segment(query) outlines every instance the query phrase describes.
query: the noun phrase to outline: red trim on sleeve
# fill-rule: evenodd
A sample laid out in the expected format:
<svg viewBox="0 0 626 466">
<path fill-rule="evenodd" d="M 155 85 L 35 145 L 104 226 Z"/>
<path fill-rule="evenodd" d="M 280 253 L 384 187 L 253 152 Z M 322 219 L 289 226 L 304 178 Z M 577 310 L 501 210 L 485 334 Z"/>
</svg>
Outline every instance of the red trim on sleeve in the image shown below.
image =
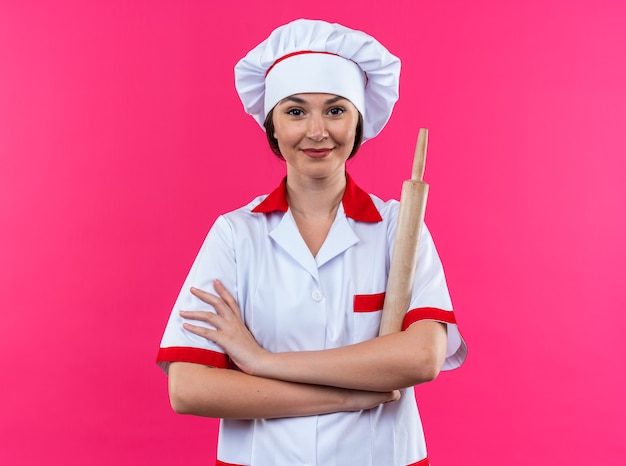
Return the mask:
<svg viewBox="0 0 626 466">
<path fill-rule="evenodd" d="M 189 362 L 220 368 L 229 368 L 229 359 L 226 354 L 201 348 L 185 347 L 167 347 L 165 348 L 160 348 L 157 357 L 157 362 Z"/>
<path fill-rule="evenodd" d="M 379 212 L 371 198 L 366 192 L 357 186 L 348 174 L 346 177 L 347 182 L 346 187 L 342 201 L 346 216 L 357 221 L 372 223 L 381 222 L 382 218 Z M 288 208 L 286 185 L 286 176 L 282 181 L 280 185 L 255 207 L 251 211 L 255 213 L 270 213 L 276 211 L 287 212 Z"/>
<path fill-rule="evenodd" d="M 383 308 L 385 296 L 385 292 L 380 293 L 363 295 L 355 295 L 354 297 L 353 312 L 373 312 L 382 310 Z"/>
<path fill-rule="evenodd" d="M 435 308 L 423 307 L 425 308 L 418 308 L 408 311 L 404 318 L 402 330 L 406 330 L 409 326 L 418 321 L 423 320 L 433 320 L 451 324 L 456 324 L 456 320 L 453 312 Z"/>
</svg>

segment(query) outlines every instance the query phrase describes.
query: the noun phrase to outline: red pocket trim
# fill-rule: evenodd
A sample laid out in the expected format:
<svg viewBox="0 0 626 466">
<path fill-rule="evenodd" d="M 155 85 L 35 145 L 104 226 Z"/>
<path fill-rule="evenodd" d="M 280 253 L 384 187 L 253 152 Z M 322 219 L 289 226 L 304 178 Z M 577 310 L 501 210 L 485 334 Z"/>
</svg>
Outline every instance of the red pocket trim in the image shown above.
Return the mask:
<svg viewBox="0 0 626 466">
<path fill-rule="evenodd" d="M 373 312 L 382 310 L 383 308 L 385 296 L 385 292 L 374 294 L 354 295 L 353 312 Z"/>
</svg>

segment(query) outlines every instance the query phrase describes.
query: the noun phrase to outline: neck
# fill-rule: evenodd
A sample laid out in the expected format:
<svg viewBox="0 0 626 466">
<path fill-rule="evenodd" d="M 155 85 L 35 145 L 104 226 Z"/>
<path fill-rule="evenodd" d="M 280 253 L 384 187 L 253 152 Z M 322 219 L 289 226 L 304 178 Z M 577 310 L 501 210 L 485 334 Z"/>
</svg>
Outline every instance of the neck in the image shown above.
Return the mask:
<svg viewBox="0 0 626 466">
<path fill-rule="evenodd" d="M 346 185 L 346 177 L 345 170 L 341 170 L 328 177 L 316 179 L 288 175 L 287 180 L 287 195 L 290 209 L 294 213 L 299 215 L 321 217 L 328 216 L 334 218 L 345 191 Z"/>
</svg>

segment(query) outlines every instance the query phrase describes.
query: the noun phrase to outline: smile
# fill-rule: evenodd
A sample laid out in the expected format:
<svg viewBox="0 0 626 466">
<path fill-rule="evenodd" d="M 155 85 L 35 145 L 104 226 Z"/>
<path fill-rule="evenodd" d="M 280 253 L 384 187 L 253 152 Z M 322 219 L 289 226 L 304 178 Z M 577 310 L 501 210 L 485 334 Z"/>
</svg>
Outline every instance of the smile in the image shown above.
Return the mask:
<svg viewBox="0 0 626 466">
<path fill-rule="evenodd" d="M 306 154 L 308 156 L 314 158 L 323 158 L 330 154 L 331 153 L 333 149 L 329 148 L 325 148 L 317 149 L 310 148 L 308 149 L 302 149 L 302 152 Z"/>
</svg>

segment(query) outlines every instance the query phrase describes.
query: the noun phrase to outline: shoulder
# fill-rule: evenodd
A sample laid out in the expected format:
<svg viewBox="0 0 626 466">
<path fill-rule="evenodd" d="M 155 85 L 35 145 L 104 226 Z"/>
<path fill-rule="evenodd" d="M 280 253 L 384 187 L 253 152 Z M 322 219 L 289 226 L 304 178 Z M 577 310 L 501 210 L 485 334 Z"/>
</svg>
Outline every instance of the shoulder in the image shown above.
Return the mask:
<svg viewBox="0 0 626 466">
<path fill-rule="evenodd" d="M 385 222 L 396 219 L 397 217 L 399 206 L 399 201 L 392 199 L 384 201 L 380 198 L 374 194 L 369 193 L 369 195 L 376 208 Z"/>
<path fill-rule="evenodd" d="M 256 197 L 247 204 L 234 210 L 221 215 L 216 222 L 216 226 L 219 224 L 230 229 L 232 233 L 241 232 L 248 232 L 252 229 L 256 229 L 267 224 L 269 218 L 279 214 L 282 218 L 283 212 L 278 211 L 270 213 L 255 212 L 252 210 L 267 198 L 268 194 L 264 194 Z"/>
<path fill-rule="evenodd" d="M 253 212 L 253 209 L 263 202 L 268 196 L 268 194 L 263 194 L 255 197 L 248 203 L 236 209 L 221 215 L 224 219 L 236 221 L 242 219 L 257 219 L 265 217 L 262 213 Z"/>
<path fill-rule="evenodd" d="M 383 220 L 383 224 L 390 235 L 390 238 L 394 236 L 397 225 L 400 206 L 400 202 L 395 199 L 383 200 L 373 194 L 369 194 L 370 197 L 376 208 L 379 212 Z M 428 238 L 429 241 L 432 241 L 430 232 L 426 224 L 422 223 L 422 238 Z"/>
<path fill-rule="evenodd" d="M 238 208 L 222 215 L 225 217 L 238 217 L 245 216 L 251 213 L 253 209 L 261 203 L 266 197 L 267 199 L 268 194 L 263 194 L 255 197 L 251 201 L 244 205 Z"/>
</svg>

